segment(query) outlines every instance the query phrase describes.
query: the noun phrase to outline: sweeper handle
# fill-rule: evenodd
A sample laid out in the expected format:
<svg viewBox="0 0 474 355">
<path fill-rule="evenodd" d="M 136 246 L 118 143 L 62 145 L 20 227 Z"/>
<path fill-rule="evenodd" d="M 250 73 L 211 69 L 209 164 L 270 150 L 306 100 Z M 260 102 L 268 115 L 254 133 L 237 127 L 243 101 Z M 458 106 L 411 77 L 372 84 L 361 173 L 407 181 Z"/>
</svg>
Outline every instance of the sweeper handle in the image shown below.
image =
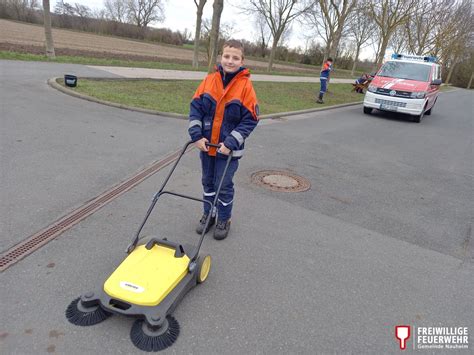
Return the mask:
<svg viewBox="0 0 474 355">
<path fill-rule="evenodd" d="M 148 210 L 144 219 L 135 235 L 135 236 L 131 244 L 127 248 L 126 252 L 129 254 L 134 250 L 139 240 L 139 236 L 143 228 L 155 206 L 167 183 L 174 171 L 179 162 L 184 154 L 187 150 L 189 146 L 194 142 L 188 141 L 184 146 L 180 153 L 180 154 L 158 192 L 154 196 L 151 205 Z"/>
<path fill-rule="evenodd" d="M 233 155 L 232 150 L 229 154 L 227 158 L 226 165 L 224 169 L 222 177 L 219 183 L 213 203 L 209 201 L 188 196 L 176 193 L 169 191 L 163 191 L 166 185 L 182 157 L 187 150 L 189 146 L 194 142 L 188 141 L 184 146 L 165 180 L 162 185 L 159 191 L 155 194 L 152 202 L 141 225 L 140 226 L 131 244 L 127 248 L 126 252 L 131 253 L 135 248 L 140 238 L 140 234 L 149 217 L 155 206 L 157 202 L 159 197 L 163 194 L 169 194 L 184 198 L 193 200 L 211 205 L 209 210 L 213 211 L 217 201 L 223 181 L 225 175 L 228 169 L 231 160 Z M 199 252 L 205 233 L 204 232 L 201 236 L 198 246 L 191 260 L 195 261 Z M 220 145 L 206 142 L 206 145 L 209 146 L 219 148 Z M 207 222 L 209 224 L 210 217 Z"/>
</svg>

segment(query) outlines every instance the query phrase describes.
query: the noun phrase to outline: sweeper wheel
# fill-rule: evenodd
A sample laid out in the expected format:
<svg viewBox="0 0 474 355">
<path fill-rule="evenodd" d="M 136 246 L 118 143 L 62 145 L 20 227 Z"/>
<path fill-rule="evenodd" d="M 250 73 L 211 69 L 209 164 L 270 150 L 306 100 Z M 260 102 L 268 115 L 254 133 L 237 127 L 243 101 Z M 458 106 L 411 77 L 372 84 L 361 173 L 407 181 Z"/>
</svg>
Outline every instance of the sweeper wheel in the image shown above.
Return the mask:
<svg viewBox="0 0 474 355">
<path fill-rule="evenodd" d="M 135 321 L 131 329 L 130 335 L 132 343 L 138 348 L 145 351 L 158 351 L 170 347 L 175 342 L 179 335 L 180 329 L 179 324 L 175 318 L 169 315 L 166 319 L 161 327 L 150 327 L 145 320 L 139 319 Z"/>
<path fill-rule="evenodd" d="M 66 310 L 65 314 L 68 321 L 75 325 L 82 326 L 89 326 L 97 324 L 103 321 L 112 315 L 111 313 L 105 311 L 98 305 L 87 307 L 85 307 L 81 302 L 79 297 L 70 303 Z"/>
<path fill-rule="evenodd" d="M 201 255 L 198 259 L 198 267 L 197 282 L 199 283 L 203 283 L 207 278 L 208 277 L 211 266 L 211 256 L 209 255 L 204 256 L 206 257 L 201 257 Z"/>
</svg>

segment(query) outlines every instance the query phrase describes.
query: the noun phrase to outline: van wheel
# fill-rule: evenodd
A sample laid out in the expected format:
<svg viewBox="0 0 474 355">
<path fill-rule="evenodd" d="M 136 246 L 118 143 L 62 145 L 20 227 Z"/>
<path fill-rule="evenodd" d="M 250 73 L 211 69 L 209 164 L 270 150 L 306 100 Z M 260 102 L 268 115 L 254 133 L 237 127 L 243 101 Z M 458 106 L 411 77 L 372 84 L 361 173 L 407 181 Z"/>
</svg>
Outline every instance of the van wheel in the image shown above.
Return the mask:
<svg viewBox="0 0 474 355">
<path fill-rule="evenodd" d="M 433 109 L 436 103 L 436 100 L 435 102 L 431 108 L 427 111 L 426 110 L 425 115 L 431 115 Z"/>
<path fill-rule="evenodd" d="M 412 122 L 419 123 L 420 123 L 424 116 L 424 111 L 421 111 L 423 112 L 419 115 L 413 116 L 412 118 Z"/>
<path fill-rule="evenodd" d="M 373 109 L 374 108 L 366 107 L 364 105 L 363 110 L 364 114 L 371 114 Z"/>
</svg>

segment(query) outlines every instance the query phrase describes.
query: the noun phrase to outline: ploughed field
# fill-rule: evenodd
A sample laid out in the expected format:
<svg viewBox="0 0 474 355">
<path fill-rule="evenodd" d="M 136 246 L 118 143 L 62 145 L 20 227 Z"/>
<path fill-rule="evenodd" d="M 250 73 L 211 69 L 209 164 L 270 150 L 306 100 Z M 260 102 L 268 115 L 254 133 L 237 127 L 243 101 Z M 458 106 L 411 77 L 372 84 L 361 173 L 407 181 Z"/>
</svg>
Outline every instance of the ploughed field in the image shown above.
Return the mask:
<svg viewBox="0 0 474 355">
<path fill-rule="evenodd" d="M 140 41 L 108 36 L 104 36 L 83 32 L 61 29 L 53 29 L 53 38 L 56 51 L 58 55 L 65 55 L 104 58 L 110 58 L 149 61 L 154 60 L 186 64 L 191 64 L 193 54 L 192 50 L 169 45 L 163 45 Z M 17 22 L 0 19 L 0 50 L 10 50 L 24 53 L 43 54 L 45 38 L 43 26 L 39 25 Z M 289 65 L 275 64 L 273 68 L 284 71 L 289 71 L 315 73 L 315 69 L 303 68 Z M 246 60 L 246 65 L 252 69 L 266 69 L 267 63 L 254 60 Z M 200 52 L 200 59 L 201 63 L 207 63 L 206 55 Z"/>
</svg>

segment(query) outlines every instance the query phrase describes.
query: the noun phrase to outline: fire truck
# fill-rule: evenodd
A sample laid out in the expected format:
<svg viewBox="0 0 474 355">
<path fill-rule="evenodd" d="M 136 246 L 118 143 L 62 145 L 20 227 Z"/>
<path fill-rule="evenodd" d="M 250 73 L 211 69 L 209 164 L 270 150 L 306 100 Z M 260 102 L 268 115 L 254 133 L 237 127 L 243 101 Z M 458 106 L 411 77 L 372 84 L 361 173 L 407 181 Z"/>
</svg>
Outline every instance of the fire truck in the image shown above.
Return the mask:
<svg viewBox="0 0 474 355">
<path fill-rule="evenodd" d="M 411 115 L 412 121 L 419 123 L 423 119 L 424 115 L 431 115 L 438 96 L 441 83 L 441 69 L 435 57 L 427 56 L 421 56 L 402 54 L 393 54 L 390 59 L 383 64 L 371 82 L 364 98 L 363 107 L 364 114 L 371 114 L 374 109 L 385 111 L 397 112 Z"/>
</svg>

